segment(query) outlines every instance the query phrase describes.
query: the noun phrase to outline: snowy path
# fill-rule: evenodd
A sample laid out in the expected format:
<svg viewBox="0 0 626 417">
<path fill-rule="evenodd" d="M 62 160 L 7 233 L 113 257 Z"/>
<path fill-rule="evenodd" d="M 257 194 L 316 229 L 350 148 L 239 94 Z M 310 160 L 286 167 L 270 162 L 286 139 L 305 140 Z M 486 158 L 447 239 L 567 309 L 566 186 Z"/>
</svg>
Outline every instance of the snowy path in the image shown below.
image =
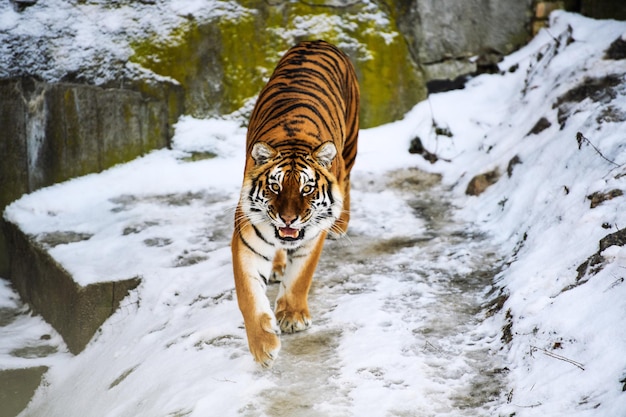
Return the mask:
<svg viewBox="0 0 626 417">
<path fill-rule="evenodd" d="M 49 251 L 83 286 L 102 277 L 117 280 L 139 275 L 143 280 L 79 355 L 69 356 L 61 345 L 58 355 L 44 362 L 50 369 L 22 417 L 112 417 L 303 416 L 492 416 L 505 399 L 505 385 L 501 353 L 502 314 L 487 319 L 487 311 L 497 295 L 492 286 L 502 261 L 488 238 L 475 227 L 456 219 L 453 201 L 465 201 L 439 183 L 439 177 L 413 168 L 420 160 L 406 152 L 405 141 L 380 142 L 390 133 L 381 129 L 364 130 L 352 179 L 352 215 L 347 239 L 327 242 L 309 297 L 314 326 L 300 334 L 282 336 L 282 350 L 272 370 L 263 370 L 251 360 L 234 294 L 229 242 L 232 231 L 232 215 L 239 191 L 244 131 L 231 122 L 186 120 L 181 126 L 175 150 L 163 150 L 97 175 L 84 177 L 28 195 L 10 207 L 9 217 L 31 235 L 42 236 L 60 231 L 90 236 L 86 240 L 55 246 Z M 210 145 L 219 144 L 222 157 L 196 161 L 187 157 L 194 149 L 195 134 Z M 276 287 L 269 287 L 270 299 L 275 299 Z"/>
<path fill-rule="evenodd" d="M 469 225 L 455 220 L 451 196 L 438 182 L 437 176 L 405 168 L 383 174 L 357 170 L 353 178 L 353 210 L 348 239 L 327 242 L 309 297 L 314 326 L 305 332 L 282 336 L 283 348 L 273 368 L 267 371 L 252 363 L 233 293 L 228 244 L 234 196 L 189 192 L 139 197 L 113 192 L 107 203 L 90 202 L 108 212 L 101 233 L 67 252 L 77 252 L 87 259 L 107 245 L 126 251 L 145 281 L 106 324 L 85 351 L 75 357 L 62 352 L 42 362 L 50 366 L 43 385 L 21 417 L 92 416 L 130 417 L 231 415 L 285 417 L 378 415 L 383 416 L 490 416 L 505 397 L 500 353 L 501 324 L 485 316 L 493 297 L 491 289 L 500 261 L 489 241 Z M 74 185 L 79 188 L 53 191 L 72 194 L 82 187 L 101 188 L 97 183 L 115 184 L 114 177 L 96 176 Z M 120 251 L 115 261 L 125 270 L 128 264 Z M 69 212 L 68 219 L 84 224 L 80 215 Z M 269 298 L 275 299 L 276 285 L 268 288 Z M 88 219 L 98 218 L 88 206 Z M 61 212 L 54 217 L 63 223 Z"/>
<path fill-rule="evenodd" d="M 473 233 L 471 225 L 454 222 L 446 193 L 438 186 L 431 188 L 433 177 L 414 170 L 402 170 L 391 176 L 391 193 L 403 200 L 424 224 L 418 231 L 408 225 L 403 233 L 393 232 L 391 237 L 378 239 L 352 232 L 349 241 L 328 241 L 309 297 L 315 324 L 309 331 L 294 335 L 284 335 L 281 356 L 270 373 L 275 386 L 263 392 L 248 405 L 249 416 L 259 415 L 259 408 L 268 416 L 434 415 L 441 416 L 472 416 L 489 415 L 489 402 L 500 398 L 504 389 L 499 374 L 502 367 L 495 353 L 500 335 L 497 330 L 481 328 L 489 298 L 487 294 L 498 270 L 497 257 L 484 236 Z M 367 181 L 357 176 L 354 185 L 356 206 L 389 188 L 380 181 Z M 377 214 L 356 209 L 352 220 L 357 231 L 361 223 L 382 222 Z M 407 218 L 404 213 L 389 219 L 391 223 Z M 270 288 L 270 300 L 275 295 L 275 288 Z M 341 353 L 360 352 L 352 357 Z"/>
</svg>

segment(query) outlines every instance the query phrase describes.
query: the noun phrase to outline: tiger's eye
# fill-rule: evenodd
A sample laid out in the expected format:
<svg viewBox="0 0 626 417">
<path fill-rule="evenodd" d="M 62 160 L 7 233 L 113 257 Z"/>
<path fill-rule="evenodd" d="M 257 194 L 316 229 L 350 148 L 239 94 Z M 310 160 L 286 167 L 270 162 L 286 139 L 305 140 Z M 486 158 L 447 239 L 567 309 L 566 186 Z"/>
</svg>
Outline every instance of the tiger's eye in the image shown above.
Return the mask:
<svg viewBox="0 0 626 417">
<path fill-rule="evenodd" d="M 302 189 L 302 193 L 305 194 L 306 194 L 310 193 L 313 189 L 313 187 L 309 185 L 305 185 Z"/>
<path fill-rule="evenodd" d="M 274 193 L 278 193 L 280 191 L 280 187 L 279 184 L 275 183 L 271 183 L 273 184 L 270 184 L 270 188 Z"/>
</svg>

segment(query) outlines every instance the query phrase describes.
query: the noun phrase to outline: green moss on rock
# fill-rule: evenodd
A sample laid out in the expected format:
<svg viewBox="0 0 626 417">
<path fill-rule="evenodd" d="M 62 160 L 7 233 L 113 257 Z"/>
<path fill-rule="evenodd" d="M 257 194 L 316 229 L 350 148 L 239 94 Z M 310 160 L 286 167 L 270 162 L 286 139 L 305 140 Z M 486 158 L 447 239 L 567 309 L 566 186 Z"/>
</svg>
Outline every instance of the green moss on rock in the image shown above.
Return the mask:
<svg viewBox="0 0 626 417">
<path fill-rule="evenodd" d="M 404 38 L 397 32 L 394 19 L 373 4 L 357 2 L 347 6 L 337 7 L 324 2 L 289 2 L 272 5 L 262 1 L 243 1 L 239 3 L 249 12 L 205 22 L 189 20 L 163 38 L 151 36 L 134 43 L 133 61 L 158 74 L 175 79 L 184 88 L 186 112 L 197 117 L 227 114 L 237 111 L 248 104 L 258 93 L 271 74 L 282 53 L 299 41 L 307 39 L 324 39 L 339 46 L 353 59 L 360 82 L 362 98 L 362 127 L 370 127 L 398 119 L 417 102 L 425 97 L 424 83 L 420 70 L 412 63 Z"/>
<path fill-rule="evenodd" d="M 279 58 L 279 51 L 288 46 L 281 39 L 268 37 L 262 20 L 255 16 L 247 16 L 237 20 L 223 20 L 219 22 L 222 48 L 221 63 L 223 74 L 222 78 L 223 100 L 222 108 L 224 113 L 231 113 L 244 106 L 246 102 L 257 95 L 271 74 Z"/>
</svg>

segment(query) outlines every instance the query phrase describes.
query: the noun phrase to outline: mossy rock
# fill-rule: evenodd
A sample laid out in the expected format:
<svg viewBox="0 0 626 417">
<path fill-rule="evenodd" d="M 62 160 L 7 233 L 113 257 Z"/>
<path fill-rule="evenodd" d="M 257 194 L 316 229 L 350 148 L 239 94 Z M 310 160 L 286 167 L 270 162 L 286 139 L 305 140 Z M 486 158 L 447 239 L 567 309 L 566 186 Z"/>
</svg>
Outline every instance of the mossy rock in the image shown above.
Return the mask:
<svg viewBox="0 0 626 417">
<path fill-rule="evenodd" d="M 341 2 L 287 2 L 270 5 L 263 1 L 241 1 L 243 8 L 239 13 L 204 22 L 190 19 L 164 37 L 152 35 L 133 43 L 134 54 L 131 60 L 162 76 L 171 77 L 181 84 L 186 93 L 185 106 L 187 112 L 197 117 L 221 115 L 237 112 L 247 113 L 251 108 L 254 99 L 271 74 L 281 55 L 290 47 L 299 41 L 307 39 L 324 39 L 337 45 L 352 58 L 360 81 L 362 100 L 361 113 L 362 127 L 375 126 L 401 118 L 412 106 L 425 97 L 424 82 L 420 71 L 411 61 L 405 40 L 397 31 L 394 19 L 374 4 L 357 3 L 341 7 Z"/>
</svg>

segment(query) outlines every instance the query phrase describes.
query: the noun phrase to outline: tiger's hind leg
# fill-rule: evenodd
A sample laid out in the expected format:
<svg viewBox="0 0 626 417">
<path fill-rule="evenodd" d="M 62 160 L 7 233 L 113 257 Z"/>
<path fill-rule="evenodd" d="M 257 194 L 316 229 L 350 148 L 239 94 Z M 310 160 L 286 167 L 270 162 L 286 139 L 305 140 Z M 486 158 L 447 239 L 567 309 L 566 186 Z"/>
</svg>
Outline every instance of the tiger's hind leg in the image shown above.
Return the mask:
<svg viewBox="0 0 626 417">
<path fill-rule="evenodd" d="M 329 235 L 332 239 L 338 239 L 346 235 L 349 221 L 350 219 L 350 182 L 349 178 L 345 178 L 344 183 L 343 208 L 340 216 L 333 225 L 330 230 Z"/>
<path fill-rule="evenodd" d="M 317 239 L 309 245 L 301 247 L 289 253 L 289 260 L 286 265 L 285 274 L 279 288 L 275 308 L 275 313 L 278 324 L 282 332 L 291 333 L 306 330 L 312 323 L 308 307 L 308 296 L 313 276 L 320 256 L 326 235 L 323 231 Z"/>
<path fill-rule="evenodd" d="M 287 261 L 286 253 L 284 249 L 277 250 L 272 263 L 272 269 L 269 280 L 271 282 L 280 282 L 282 279 L 285 273 Z"/>
</svg>

